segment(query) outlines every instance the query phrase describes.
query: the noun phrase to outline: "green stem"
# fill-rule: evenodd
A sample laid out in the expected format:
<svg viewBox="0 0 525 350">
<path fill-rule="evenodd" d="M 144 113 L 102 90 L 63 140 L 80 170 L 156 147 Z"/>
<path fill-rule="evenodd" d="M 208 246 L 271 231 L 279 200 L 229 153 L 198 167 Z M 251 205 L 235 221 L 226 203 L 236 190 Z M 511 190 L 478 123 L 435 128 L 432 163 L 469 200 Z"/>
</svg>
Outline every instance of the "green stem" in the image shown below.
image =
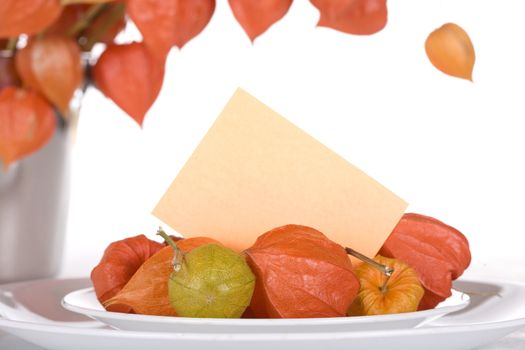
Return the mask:
<svg viewBox="0 0 525 350">
<path fill-rule="evenodd" d="M 75 37 L 79 34 L 86 28 L 87 28 L 93 19 L 106 7 L 107 3 L 100 3 L 91 6 L 85 14 L 74 23 L 72 27 L 67 30 L 66 35 L 70 37 Z"/>
<path fill-rule="evenodd" d="M 18 41 L 19 38 L 17 37 L 13 37 L 9 38 L 6 48 L 6 50 L 14 52 L 16 49 L 16 48 Z"/>
<path fill-rule="evenodd" d="M 165 240 L 168 245 L 172 247 L 174 251 L 173 266 L 174 271 L 177 272 L 182 268 L 183 258 L 184 260 L 184 254 L 169 235 L 167 235 L 165 231 L 160 227 L 159 228 L 157 232 L 157 235 L 159 235 Z"/>
<path fill-rule="evenodd" d="M 93 32 L 91 36 L 87 38 L 87 42 L 84 46 L 85 51 L 90 51 L 104 33 L 105 33 L 116 23 L 124 16 L 125 8 L 124 3 L 119 3 L 112 8 L 110 13 L 106 21 Z"/>
</svg>

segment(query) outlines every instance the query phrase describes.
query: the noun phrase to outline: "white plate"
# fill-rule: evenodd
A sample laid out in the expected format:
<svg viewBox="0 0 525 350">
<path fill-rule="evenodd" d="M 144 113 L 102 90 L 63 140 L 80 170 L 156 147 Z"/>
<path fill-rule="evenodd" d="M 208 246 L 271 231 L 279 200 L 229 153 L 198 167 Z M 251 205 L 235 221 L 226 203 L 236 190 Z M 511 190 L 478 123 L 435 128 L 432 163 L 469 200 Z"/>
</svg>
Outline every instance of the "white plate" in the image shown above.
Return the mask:
<svg viewBox="0 0 525 350">
<path fill-rule="evenodd" d="M 522 301 L 525 290 L 525 284 L 496 281 L 463 281 L 455 283 L 457 289 L 472 292 L 470 305 L 461 311 L 439 318 L 439 324 L 433 322 L 420 328 L 399 330 L 348 332 L 251 334 L 243 333 L 218 334 L 142 332 L 121 331 L 106 328 L 100 323 L 67 311 L 60 306 L 60 300 L 65 293 L 90 285 L 88 280 L 45 280 L 0 286 L 0 329 L 46 349 L 57 350 L 93 350 L 132 350 L 147 349 L 164 350 L 183 349 L 246 350 L 279 349 L 298 350 L 336 349 L 443 350 L 467 350 L 483 345 L 525 326 L 525 305 Z"/>
<path fill-rule="evenodd" d="M 86 315 L 121 330 L 140 331 L 173 332 L 212 333 L 285 333 L 339 332 L 412 328 L 438 318 L 448 313 L 454 312 L 466 307 L 470 300 L 469 296 L 461 292 L 453 291 L 453 295 L 442 303 L 436 309 L 408 313 L 388 315 L 356 317 L 319 318 L 297 319 L 214 319 L 152 316 L 109 312 L 104 309 L 97 299 L 93 287 L 72 292 L 65 296 L 62 302 L 63 306 L 70 311 Z"/>
</svg>

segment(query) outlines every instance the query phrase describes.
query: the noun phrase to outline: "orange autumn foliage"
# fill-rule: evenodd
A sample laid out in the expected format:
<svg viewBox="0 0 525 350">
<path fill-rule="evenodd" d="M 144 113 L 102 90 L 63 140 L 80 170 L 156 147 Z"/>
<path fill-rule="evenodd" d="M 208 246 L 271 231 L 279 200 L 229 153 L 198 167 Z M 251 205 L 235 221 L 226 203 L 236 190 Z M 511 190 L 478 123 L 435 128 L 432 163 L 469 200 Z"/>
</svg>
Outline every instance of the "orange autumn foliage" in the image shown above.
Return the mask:
<svg viewBox="0 0 525 350">
<path fill-rule="evenodd" d="M 371 35 L 383 29 L 387 22 L 387 9 L 386 0 L 309 0 L 320 12 L 319 26 L 327 27 L 351 34 L 362 35 Z"/>
<path fill-rule="evenodd" d="M 387 279 L 383 272 L 374 267 L 367 264 L 363 263 L 356 268 L 356 273 L 359 278 L 361 286 L 358 296 L 354 301 L 348 311 L 348 315 L 353 316 L 359 316 L 392 314 L 410 312 L 416 311 L 423 295 L 424 291 L 418 279 L 416 272 L 406 264 L 396 259 L 391 259 L 378 255 L 373 259 L 378 263 L 394 269 L 393 274 Z"/>
<path fill-rule="evenodd" d="M 252 42 L 276 22 L 280 20 L 288 11 L 292 3 L 292 0 L 261 0 L 257 1 L 245 0 L 228 0 L 233 13 L 235 17 L 246 33 Z"/>
<path fill-rule="evenodd" d="M 141 126 L 147 112 L 157 97 L 162 86 L 164 74 L 164 62 L 161 64 L 154 59 L 146 48 L 143 43 L 132 43 L 121 45 L 110 45 L 101 56 L 93 69 L 93 77 L 96 85 L 106 96 L 112 100 Z"/>
<path fill-rule="evenodd" d="M 108 311 L 124 312 L 133 312 L 139 314 L 166 316 L 176 316 L 176 312 L 170 304 L 168 296 L 168 281 L 170 274 L 173 270 L 172 260 L 174 256 L 173 247 L 166 246 L 144 262 L 121 291 L 112 298 L 103 303 L 103 304 Z M 216 240 L 206 237 L 195 237 L 177 241 L 177 245 L 183 252 L 187 253 L 196 248 L 203 245 L 212 243 L 219 244 Z"/>
<path fill-rule="evenodd" d="M 76 89 L 79 88 L 83 79 L 83 69 L 81 61 L 80 49 L 74 41 L 68 38 L 61 36 L 46 36 L 43 38 L 30 40 L 26 47 L 17 52 L 16 57 L 16 66 L 18 71 L 25 86 L 29 87 L 39 92 L 55 105 L 65 115 L 69 108 L 69 103 Z"/>
<path fill-rule="evenodd" d="M 128 238 L 111 243 L 106 249 L 100 263 L 91 271 L 91 278 L 98 300 L 102 303 L 116 295 L 128 282 L 143 263 L 157 252 L 165 246 L 155 241 L 149 239 L 142 235 Z"/>
<path fill-rule="evenodd" d="M 55 114 L 50 104 L 40 96 L 33 92 L 14 87 L 6 87 L 0 91 L 0 158 L 6 168 L 14 161 L 23 156 L 27 155 L 40 148 L 49 141 L 55 131 L 56 119 Z"/>
<path fill-rule="evenodd" d="M 470 264 L 471 258 L 468 241 L 462 233 L 452 227 L 447 225 L 442 222 L 430 217 L 418 214 L 405 214 L 382 247 L 379 254 L 403 261 L 415 270 L 425 290 L 425 294 L 419 306 L 420 310 L 432 308 L 451 295 L 452 281 L 458 278 Z"/>
<path fill-rule="evenodd" d="M 25 34 L 30 35 L 35 34 L 43 30 L 59 17 L 63 8 L 59 0 L 0 0 L 0 38 L 4 38 L 15 37 L 21 34 Z"/>
<path fill-rule="evenodd" d="M 330 240 L 320 232 L 312 228 L 298 225 L 286 225 L 272 230 L 260 236 L 256 241 L 254 245 L 245 251 L 247 261 L 256 277 L 256 283 L 255 290 L 250 307 L 249 315 L 258 318 L 296 318 L 345 316 L 348 308 L 359 291 L 359 282 L 353 270 L 352 265 L 343 247 Z"/>
</svg>

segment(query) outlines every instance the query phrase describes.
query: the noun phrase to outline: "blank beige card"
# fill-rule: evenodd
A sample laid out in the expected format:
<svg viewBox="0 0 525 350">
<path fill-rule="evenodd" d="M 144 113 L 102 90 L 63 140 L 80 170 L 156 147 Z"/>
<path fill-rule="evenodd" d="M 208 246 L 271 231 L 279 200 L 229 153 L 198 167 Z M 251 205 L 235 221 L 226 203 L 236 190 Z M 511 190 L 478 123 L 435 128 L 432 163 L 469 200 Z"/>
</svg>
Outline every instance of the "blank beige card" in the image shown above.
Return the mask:
<svg viewBox="0 0 525 350">
<path fill-rule="evenodd" d="M 154 210 L 154 215 L 186 237 L 199 236 L 213 237 L 227 246 L 240 251 L 249 247 L 259 235 L 273 228 L 287 224 L 299 224 L 314 227 L 341 245 L 351 247 L 369 256 L 374 256 L 399 220 L 407 206 L 405 202 L 373 179 L 240 88 L 235 93 L 218 118 L 175 179 Z"/>
</svg>

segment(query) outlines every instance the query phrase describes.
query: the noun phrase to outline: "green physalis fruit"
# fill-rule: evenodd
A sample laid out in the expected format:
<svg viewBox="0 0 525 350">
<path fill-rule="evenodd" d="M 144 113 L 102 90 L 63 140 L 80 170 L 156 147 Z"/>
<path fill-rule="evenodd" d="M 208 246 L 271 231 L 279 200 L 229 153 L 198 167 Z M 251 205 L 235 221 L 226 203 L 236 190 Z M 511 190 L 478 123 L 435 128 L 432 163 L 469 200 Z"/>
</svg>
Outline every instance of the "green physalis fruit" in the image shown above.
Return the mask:
<svg viewBox="0 0 525 350">
<path fill-rule="evenodd" d="M 250 303 L 255 285 L 255 277 L 245 260 L 243 256 L 228 248 L 215 244 L 207 244 L 194 249 L 188 253 L 182 254 L 171 239 L 159 232 L 176 251 L 174 265 L 174 270 L 171 274 L 168 283 L 169 299 L 172 306 L 179 316 L 186 317 L 217 318 L 240 318 L 243 313 Z"/>
</svg>

